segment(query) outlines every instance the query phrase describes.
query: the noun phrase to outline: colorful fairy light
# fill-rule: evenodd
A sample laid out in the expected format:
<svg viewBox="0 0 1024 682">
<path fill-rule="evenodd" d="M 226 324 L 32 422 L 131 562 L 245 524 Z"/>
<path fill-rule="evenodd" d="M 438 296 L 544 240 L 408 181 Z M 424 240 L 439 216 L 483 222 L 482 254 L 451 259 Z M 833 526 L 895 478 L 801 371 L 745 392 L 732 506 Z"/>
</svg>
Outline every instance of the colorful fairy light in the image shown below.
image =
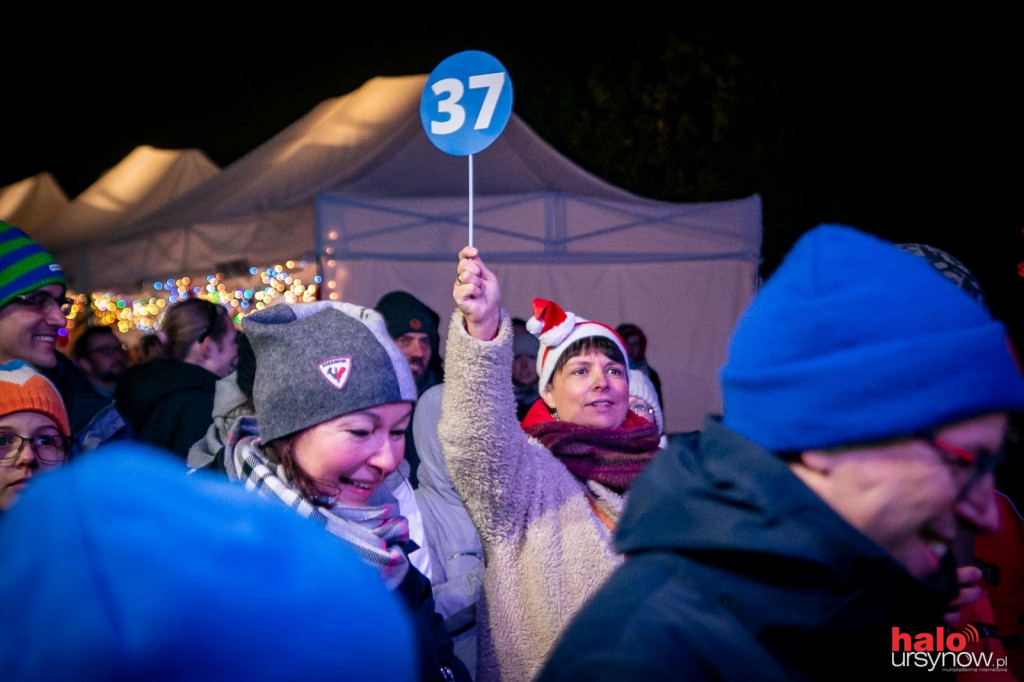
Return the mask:
<svg viewBox="0 0 1024 682">
<path fill-rule="evenodd" d="M 318 300 L 318 285 L 321 279 L 318 275 L 311 275 L 312 282 L 304 283 L 302 276 L 309 263 L 305 261 L 288 261 L 284 264 L 261 269 L 249 268 L 250 277 L 243 281 L 230 282 L 220 273 L 205 276 L 201 287 L 187 276 L 153 283 L 151 292 L 129 295 L 110 292 L 94 292 L 90 295 L 67 292 L 74 302 L 68 318 L 68 332 L 91 315 L 98 324 L 117 327 L 121 332 L 136 330 L 148 334 L 159 330 L 160 318 L 166 306 L 172 303 L 194 297 L 207 299 L 228 307 L 236 323 L 246 315 L 278 302 L 309 302 Z"/>
</svg>

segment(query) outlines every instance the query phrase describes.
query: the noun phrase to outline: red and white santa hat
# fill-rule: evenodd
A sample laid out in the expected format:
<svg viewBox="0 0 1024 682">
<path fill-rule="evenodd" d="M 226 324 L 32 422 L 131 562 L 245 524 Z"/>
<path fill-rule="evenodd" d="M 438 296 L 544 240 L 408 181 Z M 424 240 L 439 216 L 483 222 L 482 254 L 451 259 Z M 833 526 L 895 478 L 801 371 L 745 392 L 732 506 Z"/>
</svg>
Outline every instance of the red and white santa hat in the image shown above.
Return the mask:
<svg viewBox="0 0 1024 682">
<path fill-rule="evenodd" d="M 540 345 L 537 360 L 538 387 L 541 391 L 548 385 L 560 356 L 573 342 L 588 337 L 604 337 L 613 341 L 618 347 L 624 359 L 628 357 L 622 339 L 613 328 L 602 323 L 584 319 L 564 310 L 554 302 L 536 297 L 533 301 L 533 315 L 526 323 L 527 330 L 539 339 Z"/>
</svg>

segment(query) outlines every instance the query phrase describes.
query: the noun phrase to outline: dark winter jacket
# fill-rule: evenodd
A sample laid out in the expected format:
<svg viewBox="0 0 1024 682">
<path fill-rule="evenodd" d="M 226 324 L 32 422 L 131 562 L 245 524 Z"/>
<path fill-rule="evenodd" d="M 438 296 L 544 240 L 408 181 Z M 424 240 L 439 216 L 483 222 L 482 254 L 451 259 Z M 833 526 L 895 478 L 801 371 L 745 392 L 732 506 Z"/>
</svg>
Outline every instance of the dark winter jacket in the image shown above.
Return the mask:
<svg viewBox="0 0 1024 682">
<path fill-rule="evenodd" d="M 58 351 L 55 366 L 51 368 L 37 368 L 41 373 L 52 381 L 60 394 L 68 413 L 70 429 L 73 436 L 77 436 L 96 414 L 111 402 L 110 398 L 101 395 L 94 389 L 85 375 L 72 360 Z"/>
<path fill-rule="evenodd" d="M 422 666 L 421 675 L 423 682 L 471 682 L 472 677 L 464 662 L 455 655 L 453 639 L 446 628 L 443 617 L 437 613 L 430 581 L 415 566 L 411 566 L 396 590 L 413 616 L 419 645 Z"/>
<path fill-rule="evenodd" d="M 192 444 L 203 438 L 213 419 L 212 415 L 217 375 L 195 364 L 169 359 L 158 359 L 131 367 L 123 374 L 115 391 L 115 405 L 134 430 L 138 439 L 155 445 L 178 455 L 185 460 Z"/>
<path fill-rule="evenodd" d="M 940 670 L 893 666 L 892 627 L 904 633 L 936 633 L 943 608 L 956 593 L 952 556 L 933 586 L 913 578 L 882 549 L 847 523 L 792 473 L 783 461 L 710 419 L 705 430 L 661 451 L 633 484 L 616 536 L 616 547 L 627 559 L 577 615 L 556 646 L 539 679 L 543 682 L 570 680 L 872 680 L 905 679 L 919 672 L 941 680 Z"/>
</svg>

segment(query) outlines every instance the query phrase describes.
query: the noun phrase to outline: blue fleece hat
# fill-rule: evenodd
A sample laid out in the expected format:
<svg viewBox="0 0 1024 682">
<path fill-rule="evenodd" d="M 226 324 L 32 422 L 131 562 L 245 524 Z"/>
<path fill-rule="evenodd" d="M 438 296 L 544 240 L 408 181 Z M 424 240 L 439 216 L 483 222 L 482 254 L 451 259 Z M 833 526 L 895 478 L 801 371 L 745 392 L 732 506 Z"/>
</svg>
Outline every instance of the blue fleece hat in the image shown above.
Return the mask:
<svg viewBox="0 0 1024 682">
<path fill-rule="evenodd" d="M 337 679 L 414 680 L 418 663 L 410 619 L 401 603 L 372 570 L 335 537 L 286 508 L 209 472 L 188 473 L 176 457 L 134 442 L 106 446 L 37 479 L 0 521 L 0 670 L 4 681 L 219 680 L 300 681 Z"/>
<path fill-rule="evenodd" d="M 952 285 L 928 262 L 872 235 L 842 225 L 821 225 L 804 234 L 754 298 L 737 324 L 721 374 L 725 425 L 766 449 L 779 452 L 823 448 L 896 438 L 993 412 L 1024 410 L 1024 383 L 1005 328 L 968 294 Z"/>
</svg>

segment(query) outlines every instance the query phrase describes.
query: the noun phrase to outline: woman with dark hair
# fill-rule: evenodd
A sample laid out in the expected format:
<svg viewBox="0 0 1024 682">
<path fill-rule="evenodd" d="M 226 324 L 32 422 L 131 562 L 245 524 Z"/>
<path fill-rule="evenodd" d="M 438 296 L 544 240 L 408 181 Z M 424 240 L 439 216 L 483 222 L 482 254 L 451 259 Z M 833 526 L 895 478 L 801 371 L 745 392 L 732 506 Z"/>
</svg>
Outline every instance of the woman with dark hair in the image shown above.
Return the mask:
<svg viewBox="0 0 1024 682">
<path fill-rule="evenodd" d="M 184 460 L 192 444 L 203 437 L 211 423 L 216 381 L 233 371 L 237 361 L 236 328 L 227 308 L 208 300 L 193 298 L 172 304 L 165 313 L 162 321 L 163 357 L 132 366 L 122 376 L 115 390 L 115 406 L 132 428 L 137 438 L 178 455 Z"/>
<path fill-rule="evenodd" d="M 612 548 L 612 535 L 630 485 L 659 448 L 658 427 L 630 411 L 626 348 L 614 328 L 578 317 L 550 301 L 535 298 L 527 329 L 538 338 L 537 369 L 540 397 L 519 426 L 510 370 L 514 335 L 509 314 L 502 308 L 499 283 L 471 246 L 460 251 L 453 295 L 457 308 L 452 317 L 446 344 L 446 378 L 438 433 L 452 481 L 480 535 L 485 557 L 484 592 L 478 607 L 477 681 L 534 679 L 562 630 L 579 608 L 623 559 Z"/>
</svg>

